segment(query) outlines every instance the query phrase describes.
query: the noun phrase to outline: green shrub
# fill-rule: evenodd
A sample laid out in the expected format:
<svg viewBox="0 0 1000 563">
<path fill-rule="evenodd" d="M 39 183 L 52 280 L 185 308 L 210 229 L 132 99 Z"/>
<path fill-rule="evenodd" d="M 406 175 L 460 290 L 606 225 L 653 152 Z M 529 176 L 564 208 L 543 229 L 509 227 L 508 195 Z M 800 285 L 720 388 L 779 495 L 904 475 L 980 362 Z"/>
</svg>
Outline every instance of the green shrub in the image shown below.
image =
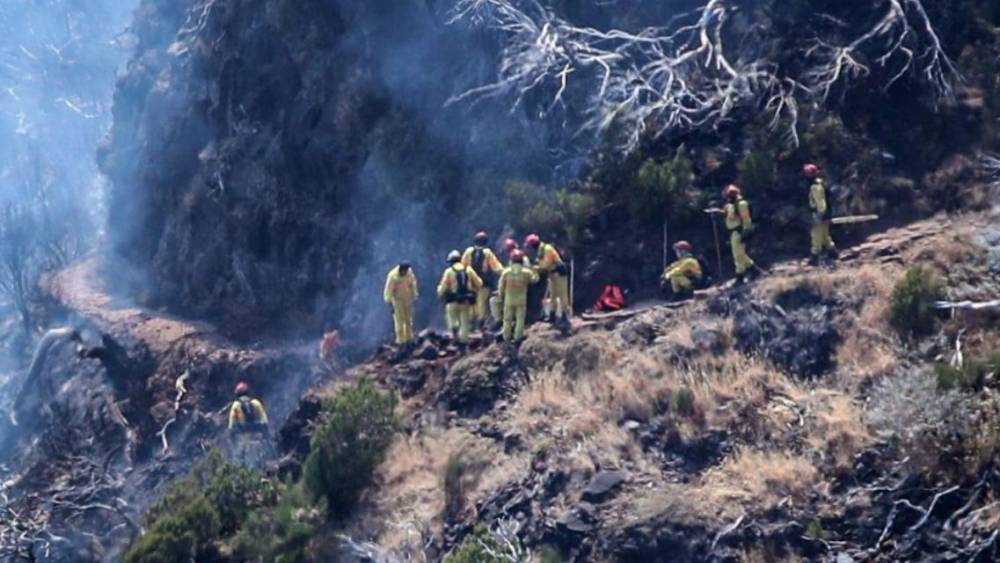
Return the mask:
<svg viewBox="0 0 1000 563">
<path fill-rule="evenodd" d="M 233 542 L 234 552 L 238 560 L 263 561 L 278 563 L 300 563 L 308 560 L 307 552 L 308 544 L 323 523 L 326 508 L 322 499 L 316 502 L 301 484 L 287 484 L 282 486 L 278 502 L 274 505 L 259 508 L 250 514 L 238 535 Z"/>
<path fill-rule="evenodd" d="M 678 149 L 674 158 L 661 164 L 653 159 L 646 160 L 638 169 L 634 184 L 626 193 L 628 208 L 631 216 L 641 222 L 649 223 L 660 219 L 670 212 L 675 216 L 684 214 L 698 207 L 698 200 L 690 194 L 694 178 L 694 164 L 684 155 L 683 146 Z"/>
<path fill-rule="evenodd" d="M 466 466 L 460 455 L 454 454 L 449 457 L 445 467 L 442 483 L 445 496 L 445 511 L 446 517 L 450 519 L 459 516 L 465 502 L 464 487 L 463 480 Z"/>
<path fill-rule="evenodd" d="M 505 563 L 509 560 L 499 555 L 504 550 L 494 536 L 485 525 L 481 524 L 464 539 L 463 543 L 444 559 L 444 563 Z M 520 546 L 515 546 L 515 550 L 520 550 Z M 490 551 L 497 554 L 491 556 Z"/>
<path fill-rule="evenodd" d="M 546 546 L 539 549 L 536 559 L 537 563 L 564 563 L 566 560 L 556 548 L 550 546 Z"/>
<path fill-rule="evenodd" d="M 829 539 L 829 533 L 824 528 L 821 521 L 818 519 L 813 519 L 807 526 L 804 532 L 805 537 L 817 540 L 825 540 Z"/>
<path fill-rule="evenodd" d="M 981 388 L 989 375 L 997 372 L 1000 367 L 1000 352 L 996 352 L 989 359 L 969 361 L 959 368 L 954 367 L 948 364 L 939 364 L 935 366 L 935 372 L 939 389 L 944 390 L 958 389 L 969 390 L 977 390 Z"/>
<path fill-rule="evenodd" d="M 400 426 L 394 411 L 398 401 L 395 393 L 379 391 L 371 380 L 363 379 L 342 389 L 333 396 L 324 399 L 323 408 L 318 420 L 318 425 L 311 439 L 311 451 L 304 465 L 303 480 L 313 496 L 325 498 L 332 513 L 338 516 L 347 515 L 355 505 L 362 490 L 370 484 L 377 466 L 384 460 L 386 452 Z"/>
<path fill-rule="evenodd" d="M 597 206 L 595 196 L 584 191 L 565 189 L 553 190 L 541 185 L 519 180 L 515 180 L 508 183 L 505 190 L 508 212 L 514 227 L 520 230 L 540 233 L 545 236 L 556 236 L 571 246 L 583 240 L 586 230 L 587 222 L 596 215 Z"/>
<path fill-rule="evenodd" d="M 694 395 L 691 389 L 687 387 L 684 387 L 678 390 L 674 398 L 674 407 L 677 413 L 685 417 L 692 417 L 695 413 L 695 406 Z"/>
<path fill-rule="evenodd" d="M 255 473 L 227 462 L 219 451 L 213 451 L 203 460 L 194 466 L 185 478 L 171 485 L 164 497 L 147 512 L 146 521 L 147 532 L 132 545 L 126 555 L 125 561 L 139 563 L 182 562 L 193 560 L 211 559 L 215 549 L 214 542 L 236 531 L 251 510 L 265 502 L 271 487 Z"/>
<path fill-rule="evenodd" d="M 940 300 L 943 294 L 943 288 L 941 283 L 929 269 L 918 266 L 910 269 L 898 284 L 894 288 L 891 298 L 889 323 L 901 333 L 911 335 L 927 334 L 934 330 L 936 318 L 935 311 L 933 307 L 935 301 Z"/>
<path fill-rule="evenodd" d="M 776 181 L 777 170 L 776 161 L 773 154 L 768 151 L 752 151 L 743 158 L 737 165 L 739 173 L 739 184 L 751 193 L 761 193 L 772 188 Z"/>
</svg>

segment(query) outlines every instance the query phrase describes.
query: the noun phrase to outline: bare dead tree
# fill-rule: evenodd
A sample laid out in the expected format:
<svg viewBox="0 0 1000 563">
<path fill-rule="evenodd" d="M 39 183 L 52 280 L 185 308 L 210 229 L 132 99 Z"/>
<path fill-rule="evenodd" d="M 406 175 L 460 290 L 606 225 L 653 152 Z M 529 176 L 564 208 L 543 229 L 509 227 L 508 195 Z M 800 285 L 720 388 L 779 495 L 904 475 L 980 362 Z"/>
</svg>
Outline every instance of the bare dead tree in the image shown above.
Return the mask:
<svg viewBox="0 0 1000 563">
<path fill-rule="evenodd" d="M 623 131 L 625 151 L 634 148 L 643 136 L 717 126 L 731 119 L 739 109 L 755 109 L 767 113 L 771 128 L 783 135 L 788 145 L 797 147 L 800 110 L 802 103 L 824 103 L 834 87 L 871 73 L 869 59 L 895 71 L 883 84 L 887 88 L 910 72 L 929 85 L 935 98 L 950 98 L 959 73 L 948 57 L 921 0 L 868 0 L 866 8 L 884 14 L 871 29 L 863 30 L 845 45 L 819 35 L 802 50 L 809 63 L 804 71 L 788 75 L 777 61 L 759 53 L 772 38 L 761 32 L 762 25 L 733 29 L 731 15 L 741 7 L 739 0 L 707 0 L 701 8 L 676 18 L 670 25 L 631 32 L 617 29 L 601 30 L 576 25 L 560 17 L 538 0 L 457 0 L 449 23 L 461 22 L 498 31 L 505 41 L 496 81 L 454 96 L 448 103 L 471 102 L 499 96 L 510 96 L 516 109 L 530 93 L 542 94 L 548 101 L 540 113 L 543 117 L 557 108 L 566 108 L 569 91 L 574 90 L 574 100 L 585 99 L 583 131 L 604 132 L 616 126 Z"/>
<path fill-rule="evenodd" d="M 32 315 L 30 305 L 30 299 L 35 278 L 32 261 L 35 251 L 34 225 L 31 216 L 23 206 L 11 203 L 0 211 L 0 290 L 11 302 L 20 316 L 25 333 L 30 333 L 32 326 Z"/>
</svg>

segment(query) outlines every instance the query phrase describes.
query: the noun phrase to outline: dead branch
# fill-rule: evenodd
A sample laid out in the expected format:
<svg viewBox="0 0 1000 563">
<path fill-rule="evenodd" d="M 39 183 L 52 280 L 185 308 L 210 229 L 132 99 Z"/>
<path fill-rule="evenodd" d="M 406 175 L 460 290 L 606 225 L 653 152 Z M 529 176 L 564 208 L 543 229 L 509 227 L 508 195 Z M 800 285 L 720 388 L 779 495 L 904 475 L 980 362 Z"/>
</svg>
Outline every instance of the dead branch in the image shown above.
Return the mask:
<svg viewBox="0 0 1000 563">
<path fill-rule="evenodd" d="M 631 32 L 619 29 L 601 30 L 576 25 L 560 17 L 538 0 L 458 0 L 448 22 L 492 29 L 501 33 L 505 46 L 495 81 L 460 93 L 449 100 L 448 104 L 505 96 L 513 99 L 512 108 L 518 108 L 530 93 L 541 92 L 547 99 L 538 117 L 544 117 L 556 109 L 568 109 L 568 91 L 578 92 L 573 100 L 586 100 L 581 130 L 600 133 L 621 125 L 624 150 L 633 149 L 644 135 L 658 137 L 670 132 L 718 126 L 743 107 L 766 111 L 771 129 L 782 133 L 788 146 L 798 146 L 799 109 L 803 101 L 825 102 L 834 86 L 871 74 L 870 61 L 896 70 L 883 84 L 886 89 L 910 72 L 929 85 L 937 99 L 952 98 L 958 72 L 946 52 L 920 0 L 870 0 L 867 9 L 883 13 L 875 25 L 843 45 L 820 35 L 804 50 L 808 63 L 800 76 L 787 75 L 777 62 L 757 55 L 760 46 L 772 38 L 760 35 L 760 26 L 731 27 L 731 16 L 740 6 L 736 0 L 706 0 L 702 7 L 674 19 L 670 24 Z"/>
<path fill-rule="evenodd" d="M 939 500 L 945 496 L 949 495 L 959 490 L 961 488 L 956 485 L 946 490 L 936 494 L 933 498 L 930 504 L 926 510 L 922 509 L 916 508 L 923 511 L 923 516 L 919 521 L 909 528 L 909 532 L 913 532 L 921 528 L 927 522 Z"/>
<path fill-rule="evenodd" d="M 713 553 L 718 544 L 721 539 L 737 530 L 742 524 L 745 518 L 745 515 L 741 515 L 735 522 L 717 533 L 710 548 L 709 552 Z"/>
</svg>

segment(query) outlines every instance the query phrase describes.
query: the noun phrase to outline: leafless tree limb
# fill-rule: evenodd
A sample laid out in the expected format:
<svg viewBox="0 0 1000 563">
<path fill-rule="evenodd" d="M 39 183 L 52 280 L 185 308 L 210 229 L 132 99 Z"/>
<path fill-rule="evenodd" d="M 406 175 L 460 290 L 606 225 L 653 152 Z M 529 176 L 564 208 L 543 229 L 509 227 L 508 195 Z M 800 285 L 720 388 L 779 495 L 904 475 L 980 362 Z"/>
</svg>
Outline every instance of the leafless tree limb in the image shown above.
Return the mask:
<svg viewBox="0 0 1000 563">
<path fill-rule="evenodd" d="M 455 95 L 448 103 L 471 102 L 499 96 L 511 96 L 514 108 L 521 106 L 528 95 L 535 92 L 547 99 L 539 117 L 566 106 L 568 93 L 573 87 L 585 101 L 583 131 L 604 132 L 614 128 L 623 128 L 624 150 L 634 149 L 641 137 L 721 125 L 743 107 L 766 111 L 772 129 L 783 135 L 788 146 L 797 146 L 800 108 L 803 101 L 826 101 L 835 86 L 872 73 L 868 60 L 896 71 L 883 85 L 887 88 L 912 71 L 929 85 L 937 98 L 951 98 L 958 73 L 920 0 L 869 0 L 867 9 L 883 13 L 875 25 L 844 45 L 820 36 L 803 52 L 809 63 L 801 76 L 787 75 L 777 63 L 742 47 L 742 43 L 762 45 L 768 37 L 747 40 L 729 26 L 732 14 L 741 6 L 738 0 L 707 0 L 703 6 L 663 27 L 652 27 L 633 32 L 579 27 L 558 16 L 538 0 L 457 0 L 449 22 L 497 30 L 506 38 L 496 81 Z M 840 21 L 826 14 L 819 21 Z"/>
</svg>

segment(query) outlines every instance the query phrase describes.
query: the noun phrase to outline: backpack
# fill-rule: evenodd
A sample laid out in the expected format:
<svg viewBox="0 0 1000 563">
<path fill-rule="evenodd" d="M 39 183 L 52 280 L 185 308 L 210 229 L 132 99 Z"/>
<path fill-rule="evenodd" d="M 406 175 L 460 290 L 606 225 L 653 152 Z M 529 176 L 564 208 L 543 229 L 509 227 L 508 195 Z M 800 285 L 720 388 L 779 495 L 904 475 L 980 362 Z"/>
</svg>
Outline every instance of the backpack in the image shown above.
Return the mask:
<svg viewBox="0 0 1000 563">
<path fill-rule="evenodd" d="M 476 295 L 471 289 L 469 276 L 467 270 L 454 270 L 456 281 L 456 286 L 454 290 L 451 294 L 452 302 L 457 303 L 467 303 L 465 304 L 475 303 L 476 299 Z"/>
<path fill-rule="evenodd" d="M 714 278 L 714 271 L 709 262 L 703 254 L 697 254 L 693 256 L 700 265 L 702 272 L 702 277 L 694 282 L 695 289 L 706 289 L 711 285 Z"/>
<path fill-rule="evenodd" d="M 823 217 L 826 220 L 831 220 L 834 216 L 834 210 L 840 190 L 832 184 L 826 184 L 824 181 L 826 192 L 826 199 L 827 207 L 826 212 Z"/>
<path fill-rule="evenodd" d="M 257 424 L 257 414 L 250 399 L 246 397 L 240 397 L 238 400 L 244 419 L 244 424 L 249 425 Z"/>
<path fill-rule="evenodd" d="M 486 286 L 490 289 L 495 289 L 496 280 L 494 273 L 490 270 L 482 271 L 482 267 L 485 260 L 485 247 L 474 246 L 473 252 L 470 266 L 473 270 L 481 279 Z"/>
<path fill-rule="evenodd" d="M 594 308 L 600 311 L 616 311 L 621 309 L 626 306 L 626 301 L 623 293 L 620 287 L 612 284 L 613 285 L 606 285 Z"/>
</svg>

